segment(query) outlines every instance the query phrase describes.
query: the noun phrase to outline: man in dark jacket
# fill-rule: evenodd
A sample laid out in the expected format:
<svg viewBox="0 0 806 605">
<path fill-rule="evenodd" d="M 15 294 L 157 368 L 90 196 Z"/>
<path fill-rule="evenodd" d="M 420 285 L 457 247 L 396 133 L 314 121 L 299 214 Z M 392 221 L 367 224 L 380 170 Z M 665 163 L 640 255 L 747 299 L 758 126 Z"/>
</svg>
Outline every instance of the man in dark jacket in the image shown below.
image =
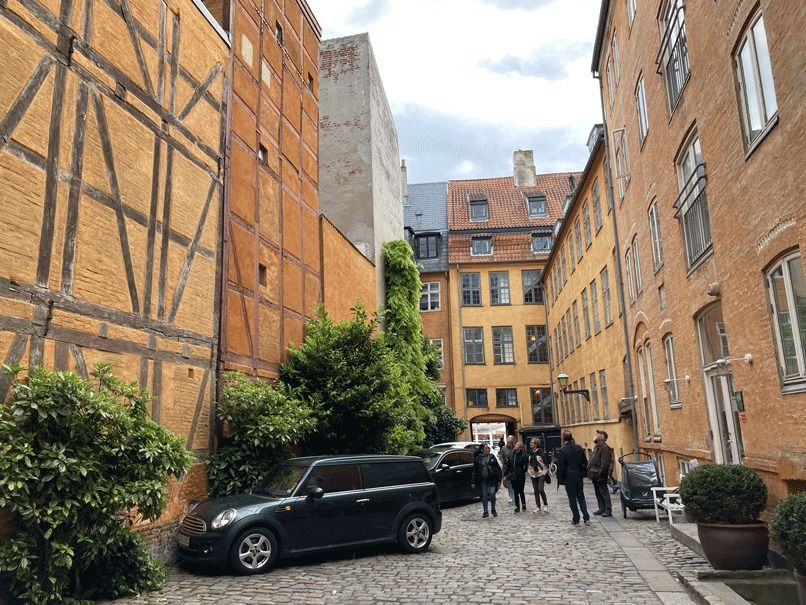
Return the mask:
<svg viewBox="0 0 806 605">
<path fill-rule="evenodd" d="M 594 440 L 595 446 L 588 465 L 588 477 L 592 480 L 594 487 L 598 505 L 598 510 L 592 514 L 607 517 L 612 516 L 612 505 L 607 483 L 612 470 L 613 456 L 612 448 L 607 444 L 608 433 L 603 430 L 597 430 Z"/>
<path fill-rule="evenodd" d="M 582 518 L 585 525 L 590 525 L 590 518 L 587 508 L 583 488 L 583 479 L 586 473 L 587 459 L 584 450 L 574 442 L 571 431 L 565 430 L 563 434 L 563 447 L 559 450 L 557 458 L 557 476 L 559 484 L 564 485 L 569 501 L 569 505 L 572 512 L 572 526 L 579 526 L 581 508 Z"/>
</svg>

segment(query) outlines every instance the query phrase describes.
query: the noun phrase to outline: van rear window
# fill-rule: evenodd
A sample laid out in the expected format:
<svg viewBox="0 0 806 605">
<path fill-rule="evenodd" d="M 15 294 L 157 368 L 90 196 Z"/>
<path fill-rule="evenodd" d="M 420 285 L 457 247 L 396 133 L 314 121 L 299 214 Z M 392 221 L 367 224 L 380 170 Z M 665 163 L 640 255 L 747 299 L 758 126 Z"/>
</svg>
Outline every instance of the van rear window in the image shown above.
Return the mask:
<svg viewBox="0 0 806 605">
<path fill-rule="evenodd" d="M 364 488 L 368 489 L 376 487 L 383 487 L 428 482 L 430 479 L 423 463 L 419 461 L 399 462 L 367 463 L 361 464 Z"/>
</svg>

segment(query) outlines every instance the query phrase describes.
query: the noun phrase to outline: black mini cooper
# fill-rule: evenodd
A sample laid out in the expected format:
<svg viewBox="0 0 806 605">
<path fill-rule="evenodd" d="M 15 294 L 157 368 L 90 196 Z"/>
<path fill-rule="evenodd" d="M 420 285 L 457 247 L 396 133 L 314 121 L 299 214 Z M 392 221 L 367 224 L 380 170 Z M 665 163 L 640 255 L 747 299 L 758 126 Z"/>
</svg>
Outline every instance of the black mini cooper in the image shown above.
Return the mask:
<svg viewBox="0 0 806 605">
<path fill-rule="evenodd" d="M 180 560 L 221 565 L 229 562 L 237 573 L 252 574 L 268 571 L 280 555 L 290 556 L 354 546 L 397 541 L 404 551 L 415 553 L 427 551 L 434 533 L 440 532 L 442 519 L 436 488 L 420 458 L 407 456 L 337 456 L 294 458 L 276 466 L 251 493 L 202 501 L 185 516 L 175 535 Z"/>
</svg>

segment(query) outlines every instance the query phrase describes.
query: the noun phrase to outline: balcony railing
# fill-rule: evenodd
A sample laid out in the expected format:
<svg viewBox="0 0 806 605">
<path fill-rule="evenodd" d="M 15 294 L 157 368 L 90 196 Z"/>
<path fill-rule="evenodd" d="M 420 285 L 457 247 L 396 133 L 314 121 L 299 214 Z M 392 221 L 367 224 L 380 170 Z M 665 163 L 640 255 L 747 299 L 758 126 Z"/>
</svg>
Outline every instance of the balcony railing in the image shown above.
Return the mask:
<svg viewBox="0 0 806 605">
<path fill-rule="evenodd" d="M 681 3 L 668 17 L 659 52 L 656 61 L 658 68 L 657 73 L 663 72 L 666 84 L 670 112 L 674 110 L 690 75 L 690 67 L 687 50 L 684 15 L 684 8 Z"/>
<path fill-rule="evenodd" d="M 690 269 L 711 250 L 712 242 L 706 188 L 707 179 L 704 164 L 699 164 L 683 186 L 680 194 L 675 203 L 677 210 L 676 216 L 682 219 L 686 245 L 687 265 Z"/>
</svg>

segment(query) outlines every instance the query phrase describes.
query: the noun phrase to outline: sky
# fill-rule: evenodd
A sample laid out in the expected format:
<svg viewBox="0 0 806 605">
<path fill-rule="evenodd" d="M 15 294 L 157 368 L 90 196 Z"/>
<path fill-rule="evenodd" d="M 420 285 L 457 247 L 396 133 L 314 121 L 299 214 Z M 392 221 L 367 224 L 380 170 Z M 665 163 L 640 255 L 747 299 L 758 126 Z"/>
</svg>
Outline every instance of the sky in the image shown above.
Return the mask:
<svg viewBox="0 0 806 605">
<path fill-rule="evenodd" d="M 591 75 L 590 62 L 601 0 L 307 0 L 323 30 L 323 39 L 368 32 L 385 90 L 396 124 L 401 158 L 406 159 L 409 183 L 507 176 L 512 174 L 512 151 L 533 148 L 537 173 L 583 170 L 588 154 L 586 143 L 591 127 L 601 121 L 598 83 Z"/>
</svg>

